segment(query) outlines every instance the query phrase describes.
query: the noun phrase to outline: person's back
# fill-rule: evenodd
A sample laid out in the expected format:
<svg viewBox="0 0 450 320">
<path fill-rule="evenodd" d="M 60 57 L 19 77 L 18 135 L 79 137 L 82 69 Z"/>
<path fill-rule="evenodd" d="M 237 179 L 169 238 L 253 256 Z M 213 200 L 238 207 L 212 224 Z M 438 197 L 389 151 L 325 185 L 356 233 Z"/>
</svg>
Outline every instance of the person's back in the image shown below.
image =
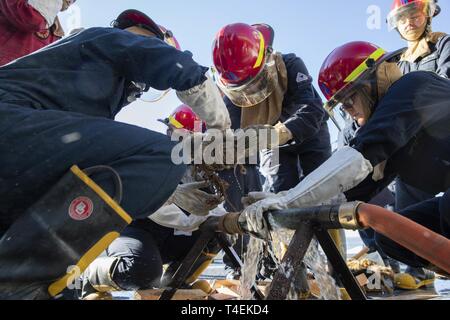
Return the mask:
<svg viewBox="0 0 450 320">
<path fill-rule="evenodd" d="M 2 102 L 16 101 L 36 109 L 47 109 L 77 112 L 93 116 L 99 116 L 112 119 L 124 105 L 128 104 L 127 90 L 132 81 L 147 83 L 151 82 L 153 88 L 168 87 L 169 81 L 175 81 L 174 86 L 183 89 L 191 88 L 199 76 L 195 71 L 192 76 L 178 80 L 171 77 L 165 65 L 172 64 L 172 70 L 181 70 L 170 62 L 174 55 L 175 50 L 156 38 L 145 38 L 122 30 L 110 28 L 91 28 L 57 42 L 32 54 L 0 68 L 0 98 Z M 191 60 L 191 55 L 178 52 L 178 61 L 189 69 L 190 61 L 185 63 L 182 59 Z"/>
</svg>

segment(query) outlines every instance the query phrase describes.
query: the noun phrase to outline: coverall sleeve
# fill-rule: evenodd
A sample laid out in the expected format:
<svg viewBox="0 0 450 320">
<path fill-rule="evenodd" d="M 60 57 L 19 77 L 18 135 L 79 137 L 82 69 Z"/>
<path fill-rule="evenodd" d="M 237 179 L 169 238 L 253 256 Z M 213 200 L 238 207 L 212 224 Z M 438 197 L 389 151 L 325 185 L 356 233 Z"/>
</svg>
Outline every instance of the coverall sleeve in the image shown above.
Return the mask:
<svg viewBox="0 0 450 320">
<path fill-rule="evenodd" d="M 327 115 L 323 107 L 322 100 L 313 86 L 311 77 L 303 61 L 299 57 L 288 59 L 286 65 L 288 72 L 288 89 L 285 103 L 291 105 L 295 105 L 295 111 L 284 123 L 292 133 L 296 142 L 300 144 L 304 141 L 312 137 L 319 132 L 323 121 L 327 119 Z"/>
<path fill-rule="evenodd" d="M 437 74 L 448 79 L 450 78 L 450 36 L 445 36 L 438 40 L 437 47 L 439 54 L 438 62 L 437 63 L 438 67 L 436 71 Z"/>
<path fill-rule="evenodd" d="M 355 137 L 351 142 L 351 146 L 360 152 L 375 167 L 388 159 L 396 152 L 407 145 L 420 131 L 427 131 L 428 128 L 445 118 L 449 111 L 447 99 L 448 94 L 443 86 L 436 87 L 441 82 L 431 81 L 430 77 L 437 77 L 433 73 L 423 72 L 414 72 L 404 76 L 403 78 L 393 85 L 386 96 L 382 99 L 368 123 L 361 128 Z"/>
<path fill-rule="evenodd" d="M 47 23 L 45 19 L 34 7 L 29 4 L 27 0 L 0 0 L 0 12 L 3 13 L 4 18 L 14 27 L 20 30 L 27 32 L 35 32 L 47 29 Z"/>
<path fill-rule="evenodd" d="M 151 37 L 139 36 L 125 31 L 114 29 L 110 29 L 109 31 L 86 42 L 82 45 L 81 54 L 90 61 L 94 61 L 100 59 L 106 63 L 110 63 L 112 67 L 116 72 L 130 81 L 145 83 L 153 88 L 160 90 L 165 90 L 171 88 L 180 91 L 187 90 L 202 83 L 207 79 L 205 74 L 209 68 L 201 66 L 193 60 L 191 53 L 187 51 L 183 52 L 176 49 L 155 37 Z"/>
</svg>

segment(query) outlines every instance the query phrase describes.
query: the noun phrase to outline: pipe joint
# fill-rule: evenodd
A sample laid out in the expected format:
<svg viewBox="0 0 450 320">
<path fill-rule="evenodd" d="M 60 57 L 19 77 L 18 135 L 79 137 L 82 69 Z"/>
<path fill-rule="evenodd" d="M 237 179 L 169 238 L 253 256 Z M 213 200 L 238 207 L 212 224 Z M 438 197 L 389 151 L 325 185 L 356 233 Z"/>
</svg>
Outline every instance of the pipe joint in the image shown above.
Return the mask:
<svg viewBox="0 0 450 320">
<path fill-rule="evenodd" d="M 349 202 L 351 203 L 346 203 L 341 205 L 339 209 L 338 216 L 339 222 L 342 228 L 352 230 L 357 230 L 364 229 L 364 227 L 359 223 L 357 213 L 358 213 L 358 209 L 361 204 L 363 204 L 363 202 Z"/>
</svg>

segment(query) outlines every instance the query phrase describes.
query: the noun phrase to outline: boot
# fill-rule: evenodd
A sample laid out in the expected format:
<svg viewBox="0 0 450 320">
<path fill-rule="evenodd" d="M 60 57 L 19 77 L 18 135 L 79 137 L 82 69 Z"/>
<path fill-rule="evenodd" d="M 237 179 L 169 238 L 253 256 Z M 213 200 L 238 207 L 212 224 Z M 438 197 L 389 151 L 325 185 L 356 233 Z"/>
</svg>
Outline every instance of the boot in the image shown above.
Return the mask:
<svg viewBox="0 0 450 320">
<path fill-rule="evenodd" d="M 82 276 L 82 287 L 81 298 L 84 300 L 112 300 L 111 291 L 121 291 L 122 289 L 113 281 L 112 276 L 120 258 L 114 257 L 99 257 L 91 263 Z"/>
<path fill-rule="evenodd" d="M 423 268 L 417 268 L 408 266 L 405 273 L 396 274 L 394 278 L 396 288 L 406 290 L 417 290 L 423 287 L 433 285 L 435 280 L 435 276 L 434 272 L 427 270 Z"/>
</svg>

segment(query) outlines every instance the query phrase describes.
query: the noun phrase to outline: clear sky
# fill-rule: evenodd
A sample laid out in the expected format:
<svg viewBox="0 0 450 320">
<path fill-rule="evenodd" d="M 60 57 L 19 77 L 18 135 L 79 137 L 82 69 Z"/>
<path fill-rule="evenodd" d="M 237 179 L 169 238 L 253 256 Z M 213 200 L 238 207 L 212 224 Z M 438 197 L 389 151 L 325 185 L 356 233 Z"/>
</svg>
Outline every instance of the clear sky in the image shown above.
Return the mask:
<svg viewBox="0 0 450 320">
<path fill-rule="evenodd" d="M 195 61 L 207 66 L 211 66 L 211 46 L 215 35 L 220 28 L 227 24 L 236 22 L 255 23 L 263 22 L 271 25 L 276 31 L 274 49 L 283 53 L 295 53 L 304 60 L 313 78 L 317 89 L 317 76 L 324 59 L 336 47 L 350 41 L 359 40 L 370 41 L 388 50 L 394 50 L 406 45 L 396 32 L 388 32 L 385 20 L 393 0 L 324 0 L 320 1 L 302 0 L 230 0 L 226 1 L 210 0 L 170 0 L 160 1 L 138 0 L 77 0 L 76 7 L 61 16 L 66 30 L 75 27 L 109 26 L 110 22 L 121 12 L 126 9 L 137 9 L 146 13 L 158 23 L 172 30 L 184 50 L 192 51 Z M 173 93 L 161 101 L 153 104 L 140 102 L 134 103 L 120 113 L 118 120 L 161 131 L 165 128 L 156 119 L 165 117 L 180 103 Z M 433 21 L 434 31 L 450 32 L 450 0 L 439 0 L 443 13 Z"/>
</svg>

